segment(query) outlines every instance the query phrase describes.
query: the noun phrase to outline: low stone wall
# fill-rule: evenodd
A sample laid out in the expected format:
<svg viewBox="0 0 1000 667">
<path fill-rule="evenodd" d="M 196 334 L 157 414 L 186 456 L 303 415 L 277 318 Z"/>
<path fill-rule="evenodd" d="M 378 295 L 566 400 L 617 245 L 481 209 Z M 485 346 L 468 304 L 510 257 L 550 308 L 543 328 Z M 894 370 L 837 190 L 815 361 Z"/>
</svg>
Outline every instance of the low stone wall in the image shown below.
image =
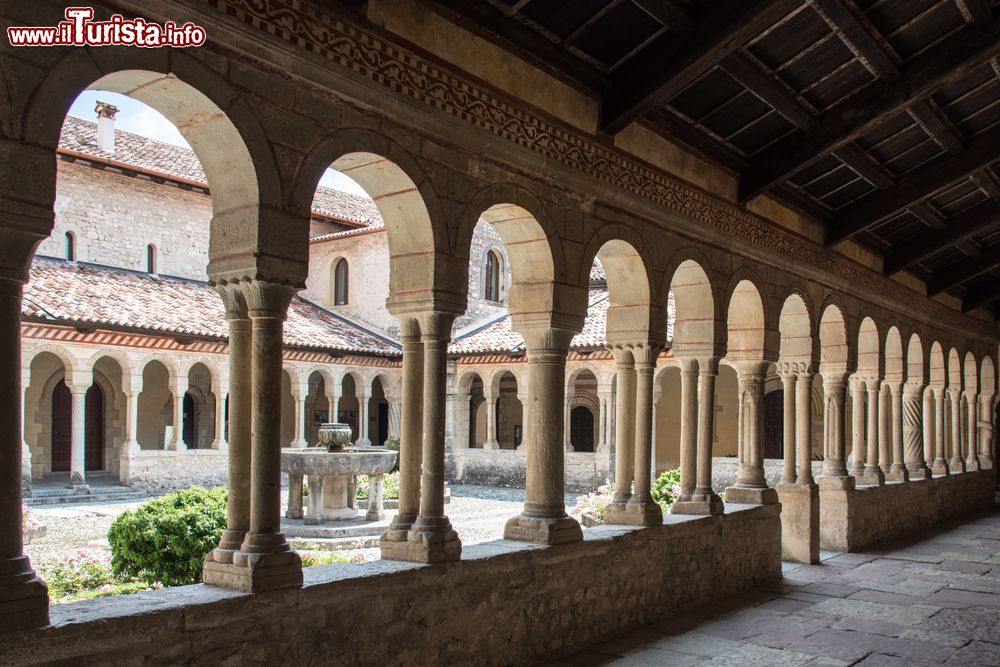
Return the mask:
<svg viewBox="0 0 1000 667">
<path fill-rule="evenodd" d="M 186 488 L 195 485 L 210 487 L 227 485 L 228 476 L 228 452 L 214 449 L 194 449 L 190 450 L 144 450 L 130 453 L 121 459 L 122 481 L 130 486 L 156 493 Z"/>
<path fill-rule="evenodd" d="M 461 484 L 525 488 L 526 450 L 512 450 L 504 449 L 492 450 L 463 448 L 448 453 L 449 481 Z M 612 475 L 612 464 L 609 454 L 580 452 L 566 452 L 565 459 L 566 489 L 570 491 L 593 491 Z"/>
<path fill-rule="evenodd" d="M 713 457 L 713 476 L 712 481 L 714 490 L 721 495 L 726 488 L 735 484 L 738 471 L 738 460 L 734 457 Z M 764 459 L 765 475 L 768 485 L 773 488 L 777 487 L 781 480 L 783 469 L 783 459 Z M 819 476 L 823 461 L 812 461 L 811 464 L 814 476 Z"/>
<path fill-rule="evenodd" d="M 848 490 L 830 488 L 820 480 L 820 548 L 841 551 L 857 551 L 937 524 L 943 521 L 992 506 L 995 500 L 995 470 L 984 470 L 927 479 L 912 480 L 906 483 L 891 483 L 878 487 L 863 486 Z"/>
<path fill-rule="evenodd" d="M 552 547 L 497 541 L 467 547 L 460 562 L 433 566 L 388 562 L 307 568 L 304 589 L 249 595 L 197 585 L 52 607 L 52 627 L 0 636 L 0 664 L 22 666 L 57 662 L 123 664 L 492 665 L 526 664 L 570 653 L 583 646 L 676 612 L 680 608 L 723 597 L 781 577 L 779 507 L 731 507 L 721 516 L 697 517 L 668 516 L 663 527 L 641 529 L 605 526 L 585 530 L 585 542 Z"/>
</svg>

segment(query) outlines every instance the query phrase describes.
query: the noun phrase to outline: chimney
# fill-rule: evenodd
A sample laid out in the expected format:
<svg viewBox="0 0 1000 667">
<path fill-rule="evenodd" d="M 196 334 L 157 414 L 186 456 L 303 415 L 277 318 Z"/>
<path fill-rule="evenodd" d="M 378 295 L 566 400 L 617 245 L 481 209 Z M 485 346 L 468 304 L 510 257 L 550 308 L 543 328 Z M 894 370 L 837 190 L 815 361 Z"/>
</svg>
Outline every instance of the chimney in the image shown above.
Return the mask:
<svg viewBox="0 0 1000 667">
<path fill-rule="evenodd" d="M 97 101 L 95 111 L 97 114 L 97 146 L 99 150 L 110 153 L 113 153 L 115 149 L 115 118 L 119 109 L 108 103 Z"/>
</svg>

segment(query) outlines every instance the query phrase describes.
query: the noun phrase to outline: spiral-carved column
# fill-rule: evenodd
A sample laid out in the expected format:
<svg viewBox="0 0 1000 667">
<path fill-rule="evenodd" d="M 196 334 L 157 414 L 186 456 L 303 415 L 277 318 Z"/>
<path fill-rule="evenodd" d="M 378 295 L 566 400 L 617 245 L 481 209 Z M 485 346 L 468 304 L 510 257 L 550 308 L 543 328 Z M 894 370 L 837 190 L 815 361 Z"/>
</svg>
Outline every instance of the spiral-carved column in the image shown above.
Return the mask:
<svg viewBox="0 0 1000 667">
<path fill-rule="evenodd" d="M 923 411 L 922 386 L 911 383 L 906 383 L 903 394 L 903 424 L 904 458 L 906 469 L 909 477 L 918 479 L 930 477 L 930 472 L 926 465 L 923 452 Z"/>
</svg>

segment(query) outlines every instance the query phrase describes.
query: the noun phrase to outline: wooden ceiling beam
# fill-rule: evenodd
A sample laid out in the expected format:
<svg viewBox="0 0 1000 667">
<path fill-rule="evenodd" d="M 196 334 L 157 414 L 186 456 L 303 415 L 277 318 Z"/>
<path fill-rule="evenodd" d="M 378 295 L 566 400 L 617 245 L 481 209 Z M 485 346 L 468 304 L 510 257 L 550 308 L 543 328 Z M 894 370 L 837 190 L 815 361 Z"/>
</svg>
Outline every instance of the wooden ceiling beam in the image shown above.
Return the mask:
<svg viewBox="0 0 1000 667">
<path fill-rule="evenodd" d="M 567 35 L 561 42 L 571 44 L 588 29 L 595 23 L 619 6 L 624 0 L 611 0 L 605 6 L 587 18 Z"/>
<path fill-rule="evenodd" d="M 968 210 L 949 222 L 945 228 L 918 236 L 910 242 L 901 245 L 885 258 L 884 270 L 885 276 L 891 276 L 910 267 L 971 236 L 1000 226 L 1000 208 L 989 202 L 984 202 Z"/>
<path fill-rule="evenodd" d="M 944 115 L 931 98 L 926 98 L 909 107 L 908 111 L 911 116 L 940 147 L 949 152 L 957 152 L 964 149 L 964 139 L 955 127 Z"/>
<path fill-rule="evenodd" d="M 787 179 L 797 172 L 858 138 L 937 90 L 962 77 L 1000 53 L 1000 21 L 993 21 L 984 27 L 974 25 L 957 32 L 934 48 L 915 58 L 903 68 L 901 80 L 895 85 L 879 84 L 869 85 L 820 117 L 817 126 L 811 132 L 794 132 L 761 152 L 751 165 L 741 183 L 740 200 L 746 201 Z"/>
<path fill-rule="evenodd" d="M 958 6 L 960 11 L 967 20 L 981 22 L 990 20 L 992 17 L 991 4 L 990 0 L 955 0 Z"/>
<path fill-rule="evenodd" d="M 949 267 L 934 273 L 928 283 L 928 295 L 933 296 L 987 273 L 1000 266 L 1000 249 L 994 248 L 976 258 L 957 262 Z"/>
<path fill-rule="evenodd" d="M 692 28 L 695 23 L 689 11 L 678 0 L 632 0 L 636 5 L 651 16 L 676 33 L 682 33 Z"/>
<path fill-rule="evenodd" d="M 966 313 L 979 307 L 995 303 L 1000 299 L 1000 279 L 992 282 L 970 291 L 963 300 L 962 310 Z"/>
<path fill-rule="evenodd" d="M 695 124 L 665 108 L 652 112 L 648 117 L 648 121 L 660 128 L 669 136 L 676 140 L 681 142 L 710 158 L 720 163 L 729 170 L 739 173 L 745 169 L 747 165 L 745 157 L 741 155 L 707 133 L 699 129 Z"/>
<path fill-rule="evenodd" d="M 1000 144 L 1000 125 L 972 139 L 967 150 L 958 153 L 943 155 L 900 179 L 895 188 L 869 196 L 845 208 L 839 215 L 836 223 L 828 230 L 827 247 L 840 243 L 917 202 L 987 166 L 999 158 L 997 148 Z"/>
<path fill-rule="evenodd" d="M 887 81 L 897 81 L 900 77 L 900 70 L 893 53 L 876 37 L 877 32 L 851 0 L 813 0 L 813 4 L 828 22 L 853 49 L 874 75 Z"/>
<path fill-rule="evenodd" d="M 886 190 L 896 186 L 896 180 L 893 174 L 876 162 L 854 143 L 848 143 L 834 152 L 835 156 L 856 173 L 880 190 Z"/>
<path fill-rule="evenodd" d="M 601 128 L 606 133 L 616 133 L 635 120 L 661 106 L 759 33 L 779 21 L 800 4 L 800 0 L 712 0 L 705 8 L 694 27 L 672 41 L 676 44 L 674 48 L 648 48 L 646 57 L 637 56 L 634 63 L 617 77 L 615 87 L 603 100 Z"/>
<path fill-rule="evenodd" d="M 796 95 L 781 83 L 771 74 L 764 71 L 738 51 L 731 54 L 721 61 L 720 67 L 735 80 L 744 86 L 753 94 L 772 107 L 783 117 L 800 129 L 810 129 L 817 123 L 811 113 L 801 105 Z"/>
<path fill-rule="evenodd" d="M 973 173 L 971 177 L 974 183 L 991 199 L 995 201 L 1000 201 L 1000 185 L 989 169 L 983 169 Z"/>
</svg>

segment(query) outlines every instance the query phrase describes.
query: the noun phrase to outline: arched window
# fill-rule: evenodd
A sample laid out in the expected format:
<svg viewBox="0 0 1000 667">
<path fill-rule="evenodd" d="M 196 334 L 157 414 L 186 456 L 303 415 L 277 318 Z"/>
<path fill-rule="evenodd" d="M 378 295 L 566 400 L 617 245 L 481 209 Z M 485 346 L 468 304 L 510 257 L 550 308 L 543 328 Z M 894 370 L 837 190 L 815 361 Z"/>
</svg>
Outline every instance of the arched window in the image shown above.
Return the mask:
<svg viewBox="0 0 1000 667">
<path fill-rule="evenodd" d="M 152 274 L 156 274 L 156 248 L 152 243 L 147 245 L 146 261 L 147 273 Z"/>
<path fill-rule="evenodd" d="M 334 305 L 344 305 L 348 304 L 349 273 L 348 263 L 346 259 L 340 259 L 336 264 L 334 272 Z"/>
<path fill-rule="evenodd" d="M 75 238 L 72 232 L 65 232 L 65 255 L 67 261 L 75 261 L 76 257 Z"/>
<path fill-rule="evenodd" d="M 500 293 L 501 260 L 495 251 L 489 251 L 486 257 L 484 298 L 489 301 L 498 302 L 501 300 Z"/>
</svg>

